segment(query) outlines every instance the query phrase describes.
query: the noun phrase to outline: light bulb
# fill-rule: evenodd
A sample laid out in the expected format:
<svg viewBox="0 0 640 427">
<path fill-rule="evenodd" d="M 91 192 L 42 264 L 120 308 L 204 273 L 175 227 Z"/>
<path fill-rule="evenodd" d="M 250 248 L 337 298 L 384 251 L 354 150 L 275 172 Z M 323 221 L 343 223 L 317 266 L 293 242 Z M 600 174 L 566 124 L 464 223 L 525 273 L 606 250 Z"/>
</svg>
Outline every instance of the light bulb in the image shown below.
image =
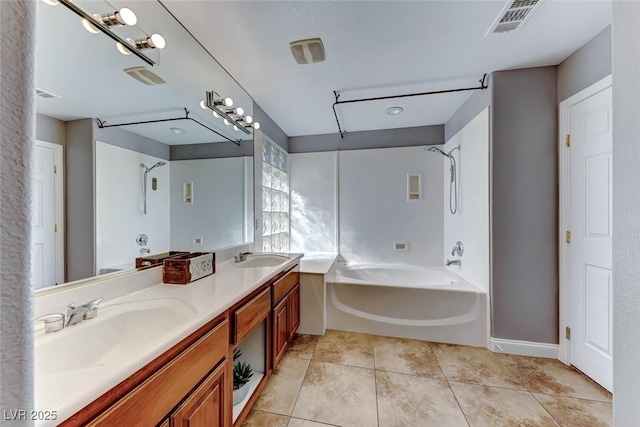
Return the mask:
<svg viewBox="0 0 640 427">
<path fill-rule="evenodd" d="M 244 114 L 244 110 L 240 107 L 237 107 L 235 110 L 236 114 L 240 116 L 242 116 Z"/>
<path fill-rule="evenodd" d="M 233 101 L 232 98 L 228 97 L 226 98 L 224 98 L 223 102 L 225 106 L 230 107 L 233 105 Z"/>
<path fill-rule="evenodd" d="M 239 131 L 239 128 L 235 125 L 233 125 L 233 129 L 236 131 Z"/>
<path fill-rule="evenodd" d="M 230 125 L 230 122 L 225 118 L 223 121 L 225 125 Z"/>
<path fill-rule="evenodd" d="M 166 46 L 166 42 L 164 38 L 159 34 L 158 35 L 157 33 L 150 36 L 149 41 L 150 46 L 158 49 L 162 49 Z"/>
<path fill-rule="evenodd" d="M 54 6 L 59 4 L 59 1 L 55 0 L 43 0 L 44 3 L 51 6 Z"/>
<path fill-rule="evenodd" d="M 132 26 L 136 25 L 137 21 L 137 18 L 135 14 L 131 9 L 127 8 L 123 8 L 118 11 L 118 19 L 122 24 Z"/>
<path fill-rule="evenodd" d="M 199 105 L 200 105 L 201 108 L 206 110 L 208 108 L 206 104 L 205 100 L 201 100 Z"/>
<path fill-rule="evenodd" d="M 214 118 L 220 118 L 219 114 L 215 111 L 212 111 L 212 114 Z"/>
<path fill-rule="evenodd" d="M 260 129 L 260 123 L 258 122 L 254 122 L 252 125 L 254 129 Z"/>
<path fill-rule="evenodd" d="M 116 44 L 117 49 L 121 54 L 126 55 L 130 55 L 131 53 L 122 43 L 118 42 Z"/>
<path fill-rule="evenodd" d="M 244 117 L 244 121 L 248 124 L 250 124 L 254 121 L 253 120 L 252 116 L 248 115 Z"/>
<path fill-rule="evenodd" d="M 85 18 L 82 19 L 82 24 L 85 29 L 89 32 L 95 34 L 99 33 L 100 31 L 92 22 Z M 97 19 L 101 19 L 100 15 L 94 14 L 96 15 L 92 15 Z"/>
</svg>

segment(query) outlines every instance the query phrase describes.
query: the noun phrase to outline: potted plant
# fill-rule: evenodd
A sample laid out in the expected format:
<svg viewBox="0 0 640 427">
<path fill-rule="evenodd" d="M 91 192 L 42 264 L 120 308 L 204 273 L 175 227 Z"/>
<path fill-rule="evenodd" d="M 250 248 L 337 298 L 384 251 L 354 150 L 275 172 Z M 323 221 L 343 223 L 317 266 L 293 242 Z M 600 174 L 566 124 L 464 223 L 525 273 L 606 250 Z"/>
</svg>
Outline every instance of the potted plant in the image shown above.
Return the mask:
<svg viewBox="0 0 640 427">
<path fill-rule="evenodd" d="M 242 355 L 242 351 L 238 348 L 236 348 L 233 353 L 234 366 L 233 367 L 233 405 L 240 403 L 245 398 L 249 391 L 248 384 L 253 375 L 253 371 L 249 363 L 245 362 L 235 361 Z"/>
</svg>

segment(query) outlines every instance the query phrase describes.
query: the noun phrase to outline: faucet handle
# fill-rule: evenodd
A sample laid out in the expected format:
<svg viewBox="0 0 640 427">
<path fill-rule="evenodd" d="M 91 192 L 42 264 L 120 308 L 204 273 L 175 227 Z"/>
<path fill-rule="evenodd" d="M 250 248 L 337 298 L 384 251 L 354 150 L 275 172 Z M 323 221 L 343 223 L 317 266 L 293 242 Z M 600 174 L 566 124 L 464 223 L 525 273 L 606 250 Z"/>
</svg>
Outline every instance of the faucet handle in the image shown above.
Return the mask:
<svg viewBox="0 0 640 427">
<path fill-rule="evenodd" d="M 98 298 L 91 301 L 90 301 L 83 305 L 87 310 L 82 318 L 86 320 L 91 319 L 97 317 L 98 312 L 99 304 L 103 299 L 104 298 Z"/>
<path fill-rule="evenodd" d="M 56 332 L 64 328 L 65 315 L 61 313 L 51 313 L 38 317 L 36 320 L 44 322 L 45 326 L 45 333 L 49 333 Z"/>
</svg>

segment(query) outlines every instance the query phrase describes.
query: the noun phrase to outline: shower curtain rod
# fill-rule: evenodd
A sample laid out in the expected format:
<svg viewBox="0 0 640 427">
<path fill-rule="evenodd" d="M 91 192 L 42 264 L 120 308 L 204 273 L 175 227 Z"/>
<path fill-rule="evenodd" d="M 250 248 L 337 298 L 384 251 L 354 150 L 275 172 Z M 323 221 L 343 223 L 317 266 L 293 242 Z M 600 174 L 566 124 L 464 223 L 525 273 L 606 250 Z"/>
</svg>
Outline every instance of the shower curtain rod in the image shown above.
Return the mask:
<svg viewBox="0 0 640 427">
<path fill-rule="evenodd" d="M 440 94 L 466 91 L 479 90 L 484 90 L 488 88 L 488 84 L 486 82 L 487 76 L 486 72 L 481 79 L 479 87 L 474 87 L 451 89 L 427 92 L 415 93 L 368 98 L 364 98 L 340 101 L 339 99 L 340 95 L 334 90 L 335 101 L 332 107 L 341 138 L 344 138 L 345 131 L 342 130 L 336 110 L 336 105 L 343 104 L 391 99 L 409 97 Z"/>
<path fill-rule="evenodd" d="M 231 139 L 224 135 L 193 118 L 189 117 L 189 112 L 187 108 L 184 108 L 185 112 L 185 117 L 181 117 L 162 119 L 143 121 L 123 123 L 117 124 L 106 124 L 106 121 L 102 121 L 97 118 L 99 128 L 104 128 L 125 126 L 147 124 L 166 122 L 173 121 L 188 120 L 192 121 L 216 134 L 224 138 L 228 141 L 240 146 L 241 139 L 235 140 Z"/>
</svg>

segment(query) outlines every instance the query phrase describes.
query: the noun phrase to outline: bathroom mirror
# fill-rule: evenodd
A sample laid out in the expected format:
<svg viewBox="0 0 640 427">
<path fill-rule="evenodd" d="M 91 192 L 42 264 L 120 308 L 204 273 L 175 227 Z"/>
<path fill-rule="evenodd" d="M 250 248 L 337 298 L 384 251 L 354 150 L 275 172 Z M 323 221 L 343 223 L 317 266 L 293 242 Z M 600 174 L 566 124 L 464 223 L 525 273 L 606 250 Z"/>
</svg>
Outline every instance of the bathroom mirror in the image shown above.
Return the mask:
<svg viewBox="0 0 640 427">
<path fill-rule="evenodd" d="M 222 98 L 229 97 L 244 110 L 243 115 L 252 115 L 253 100 L 158 1 L 73 1 L 92 15 L 113 12 L 127 6 L 136 14 L 136 26 L 115 26 L 109 28 L 121 38 L 135 40 L 160 33 L 167 44 L 164 48 L 143 51 L 156 64 L 152 67 L 134 55 L 122 55 L 113 39 L 103 34 L 88 31 L 81 18 L 63 5 L 41 0 L 38 4 L 36 67 L 37 108 L 37 171 L 48 170 L 48 161 L 61 173 L 63 184 L 59 187 L 55 178 L 38 178 L 35 206 L 39 238 L 34 244 L 34 276 L 44 288 L 54 276 L 54 283 L 70 282 L 91 277 L 104 272 L 131 268 L 136 256 L 170 250 L 214 250 L 253 241 L 253 183 L 252 172 L 253 136 L 229 126 L 200 105 L 207 91 L 214 91 Z M 148 243 L 140 247 L 135 239 L 141 234 L 147 235 Z M 186 202 L 185 184 L 191 182 L 192 199 Z M 144 210 L 145 171 L 147 176 L 147 214 Z M 143 84 L 140 80 L 154 81 L 161 84 Z M 55 266 L 44 265 L 56 258 Z M 53 196 L 42 196 L 50 188 Z M 141 124 L 109 127 L 125 123 Z"/>
</svg>

